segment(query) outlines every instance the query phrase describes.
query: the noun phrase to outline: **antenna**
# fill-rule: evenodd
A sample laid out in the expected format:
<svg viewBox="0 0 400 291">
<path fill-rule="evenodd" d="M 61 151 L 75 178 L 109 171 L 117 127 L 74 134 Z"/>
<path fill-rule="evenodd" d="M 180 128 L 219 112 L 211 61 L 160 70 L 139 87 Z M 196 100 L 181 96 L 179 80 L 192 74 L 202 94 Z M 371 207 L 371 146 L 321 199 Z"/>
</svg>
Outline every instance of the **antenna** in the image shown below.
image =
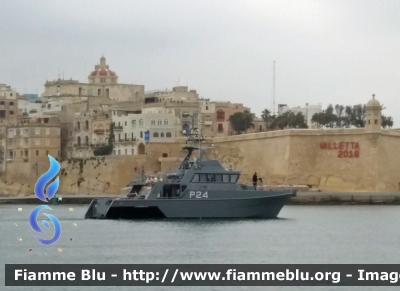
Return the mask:
<svg viewBox="0 0 400 291">
<path fill-rule="evenodd" d="M 275 115 L 275 60 L 273 63 L 273 115 Z"/>
</svg>

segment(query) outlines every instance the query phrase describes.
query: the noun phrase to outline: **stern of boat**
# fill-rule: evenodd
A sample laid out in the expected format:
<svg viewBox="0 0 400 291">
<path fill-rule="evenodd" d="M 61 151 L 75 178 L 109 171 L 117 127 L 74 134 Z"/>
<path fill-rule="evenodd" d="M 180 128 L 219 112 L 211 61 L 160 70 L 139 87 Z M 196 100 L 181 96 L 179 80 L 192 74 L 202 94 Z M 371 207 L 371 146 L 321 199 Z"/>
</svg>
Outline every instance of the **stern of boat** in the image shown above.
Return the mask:
<svg viewBox="0 0 400 291">
<path fill-rule="evenodd" d="M 85 219 L 105 219 L 108 211 L 113 203 L 114 199 L 108 198 L 102 198 L 100 199 L 93 199 L 90 204 L 88 209 L 85 215 Z"/>
</svg>

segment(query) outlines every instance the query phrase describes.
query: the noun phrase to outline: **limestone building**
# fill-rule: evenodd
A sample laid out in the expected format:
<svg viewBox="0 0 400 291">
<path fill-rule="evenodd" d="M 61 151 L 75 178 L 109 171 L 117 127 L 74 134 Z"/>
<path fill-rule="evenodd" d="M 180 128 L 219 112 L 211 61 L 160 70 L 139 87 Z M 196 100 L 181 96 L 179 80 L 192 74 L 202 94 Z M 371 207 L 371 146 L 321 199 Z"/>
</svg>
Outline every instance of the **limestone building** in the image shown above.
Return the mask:
<svg viewBox="0 0 400 291">
<path fill-rule="evenodd" d="M 73 146 L 72 157 L 78 157 L 76 158 L 85 157 L 85 158 L 94 156 L 94 150 L 98 147 L 106 145 L 108 142 L 110 131 L 111 118 L 108 112 L 104 112 L 100 110 L 91 110 L 93 111 L 78 112 L 74 114 Z"/>
<path fill-rule="evenodd" d="M 60 126 L 59 119 L 55 117 L 51 118 L 20 118 L 17 124 L 13 125 L 7 127 L 7 139 L 6 148 L 7 162 L 20 161 L 29 162 L 34 162 L 46 160 L 48 154 L 52 155 L 55 159 L 60 157 Z"/>
<path fill-rule="evenodd" d="M 82 83 L 77 80 L 63 80 L 59 79 L 52 81 L 46 81 L 45 86 L 45 91 L 42 99 L 45 101 L 50 98 L 55 99 L 64 99 L 65 102 L 82 101 L 88 101 L 94 104 L 109 99 L 116 101 L 126 101 L 137 102 L 139 103 L 144 101 L 144 85 L 121 84 L 119 83 L 117 74 L 109 68 L 104 57 L 101 57 L 100 62 L 88 76 L 88 83 Z"/>
<path fill-rule="evenodd" d="M 170 143 L 175 142 L 176 134 L 176 129 L 177 119 L 174 112 L 171 108 L 157 107 L 153 107 L 128 111 L 127 109 L 115 107 L 111 109 L 112 111 L 112 121 L 114 125 L 115 144 L 114 145 L 114 155 L 142 155 L 146 153 L 145 147 L 147 143 Z"/>
</svg>

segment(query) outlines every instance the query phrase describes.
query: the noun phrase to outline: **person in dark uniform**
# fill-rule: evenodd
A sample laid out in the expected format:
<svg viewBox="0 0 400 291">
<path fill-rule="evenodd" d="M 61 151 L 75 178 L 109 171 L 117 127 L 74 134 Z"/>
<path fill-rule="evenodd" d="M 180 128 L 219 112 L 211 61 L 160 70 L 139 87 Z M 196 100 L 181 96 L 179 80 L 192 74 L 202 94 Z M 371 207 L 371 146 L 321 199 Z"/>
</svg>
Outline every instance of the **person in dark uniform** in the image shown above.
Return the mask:
<svg viewBox="0 0 400 291">
<path fill-rule="evenodd" d="M 253 174 L 253 180 L 252 178 L 253 182 L 254 190 L 256 190 L 257 186 L 257 179 L 258 181 L 257 177 L 257 173 L 255 172 L 254 176 Z"/>
</svg>

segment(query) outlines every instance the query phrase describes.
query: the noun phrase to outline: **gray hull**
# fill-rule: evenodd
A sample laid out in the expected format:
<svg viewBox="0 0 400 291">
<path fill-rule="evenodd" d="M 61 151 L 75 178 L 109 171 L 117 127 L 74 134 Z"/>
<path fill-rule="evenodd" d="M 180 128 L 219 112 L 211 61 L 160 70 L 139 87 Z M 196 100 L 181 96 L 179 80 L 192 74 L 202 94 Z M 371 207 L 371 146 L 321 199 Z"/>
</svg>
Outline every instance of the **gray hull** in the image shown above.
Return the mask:
<svg viewBox="0 0 400 291">
<path fill-rule="evenodd" d="M 93 200 L 84 218 L 123 219 L 171 218 L 171 219 L 218 218 L 275 218 L 293 193 L 282 193 L 277 195 L 271 195 L 262 197 L 223 199 L 206 199 L 202 200 L 184 199 L 159 199 L 155 200 L 135 199 L 97 199 Z"/>
</svg>

